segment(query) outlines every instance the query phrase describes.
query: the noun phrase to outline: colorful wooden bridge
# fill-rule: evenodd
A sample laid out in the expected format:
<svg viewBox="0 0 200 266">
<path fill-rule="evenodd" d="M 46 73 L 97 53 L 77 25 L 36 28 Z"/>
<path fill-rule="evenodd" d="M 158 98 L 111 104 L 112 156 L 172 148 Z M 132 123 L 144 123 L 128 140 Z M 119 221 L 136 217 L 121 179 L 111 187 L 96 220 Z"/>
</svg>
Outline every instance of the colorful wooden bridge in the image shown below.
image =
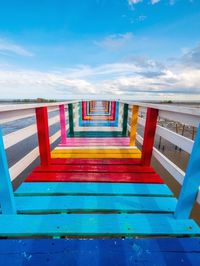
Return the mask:
<svg viewBox="0 0 200 266">
<path fill-rule="evenodd" d="M 4 125 L 14 121 L 20 125 L 20 121 L 30 119 L 31 124 L 0 136 L 0 203 L 1 207 L 0 224 L 0 264 L 9 265 L 169 265 L 200 265 L 200 228 L 196 222 L 190 218 L 191 211 L 195 202 L 200 203 L 199 187 L 200 183 L 200 129 L 198 129 L 200 120 L 200 110 L 192 108 L 154 104 L 111 101 L 73 101 L 41 105 L 35 104 L 26 105 L 4 106 L 0 107 L 0 121 L 4 130 Z M 160 136 L 183 150 L 190 155 L 186 173 L 173 163 L 154 146 L 155 135 Z M 181 192 L 178 199 L 174 197 L 172 192 L 164 182 L 162 178 L 151 165 L 152 154 L 174 179 L 182 185 Z M 38 144 L 29 152 L 13 165 L 9 167 L 5 154 L 10 150 L 16 153 L 15 147 L 20 143 L 28 141 L 30 137 L 38 140 Z M 182 123 L 197 128 L 195 141 L 159 125 L 158 118 Z M 27 176 L 23 175 L 24 170 L 34 162 L 39 156 L 41 162 Z M 20 184 L 14 192 L 12 186 L 16 181 Z M 59 125 L 58 131 L 51 131 Z"/>
</svg>

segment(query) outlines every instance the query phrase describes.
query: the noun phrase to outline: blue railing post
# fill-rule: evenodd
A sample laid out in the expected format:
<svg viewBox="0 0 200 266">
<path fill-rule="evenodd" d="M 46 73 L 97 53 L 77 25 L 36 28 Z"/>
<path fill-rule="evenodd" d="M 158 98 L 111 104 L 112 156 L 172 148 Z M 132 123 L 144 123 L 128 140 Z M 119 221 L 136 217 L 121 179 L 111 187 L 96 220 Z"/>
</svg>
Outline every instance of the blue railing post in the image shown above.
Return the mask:
<svg viewBox="0 0 200 266">
<path fill-rule="evenodd" d="M 180 194 L 175 212 L 175 217 L 179 219 L 187 219 L 190 215 L 194 203 L 196 199 L 197 194 L 199 190 L 200 182 L 200 126 L 199 126 L 191 154 L 190 157 L 184 180 Z"/>
<path fill-rule="evenodd" d="M 1 128 L 0 131 L 0 202 L 2 213 L 3 214 L 16 214 L 16 210 L 14 196 L 9 172 L 8 167 L 6 155 L 4 147 L 3 138 Z"/>
</svg>

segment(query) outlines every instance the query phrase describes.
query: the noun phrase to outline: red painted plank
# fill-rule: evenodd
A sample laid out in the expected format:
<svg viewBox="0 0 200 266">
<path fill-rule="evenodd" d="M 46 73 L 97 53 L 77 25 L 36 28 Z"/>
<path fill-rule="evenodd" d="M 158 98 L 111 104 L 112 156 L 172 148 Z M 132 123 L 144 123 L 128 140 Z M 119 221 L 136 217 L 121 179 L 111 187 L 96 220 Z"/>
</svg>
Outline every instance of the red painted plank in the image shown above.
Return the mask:
<svg viewBox="0 0 200 266">
<path fill-rule="evenodd" d="M 65 164 L 63 165 L 70 164 L 79 164 L 77 165 L 87 164 L 91 165 L 94 164 L 98 164 L 102 165 L 106 164 L 119 165 L 125 165 L 129 164 L 134 165 L 141 165 L 141 160 L 139 159 L 64 159 L 60 158 L 62 159 L 52 159 L 51 161 L 51 165 L 57 164 L 55 165 L 60 165 Z"/>
<path fill-rule="evenodd" d="M 38 107 L 40 108 L 36 108 L 36 117 L 38 136 L 38 140 L 40 156 L 41 165 L 45 166 L 50 164 L 50 149 L 49 136 L 48 117 L 47 107 Z"/>
<path fill-rule="evenodd" d="M 155 133 L 156 132 L 156 128 L 158 113 L 158 109 L 148 108 L 147 111 L 145 129 L 144 134 L 144 138 L 142 150 L 142 156 L 141 161 L 143 165 L 149 166 L 151 162 L 152 153 L 153 149 Z"/>
<path fill-rule="evenodd" d="M 123 172 L 130 173 L 155 173 L 154 169 L 150 167 L 141 166 L 133 165 L 97 165 L 91 165 L 84 164 L 80 165 L 51 165 L 47 167 L 36 167 L 34 170 L 34 172 L 83 172 L 81 171 L 88 172 L 106 172 L 125 173 Z"/>
<path fill-rule="evenodd" d="M 163 183 L 163 181 L 158 174 L 146 173 L 83 173 L 85 172 L 77 173 L 79 172 L 73 173 L 75 172 L 69 173 L 48 173 L 44 172 L 46 173 L 33 173 L 29 175 L 25 181 L 26 182 L 112 182 L 133 183 Z"/>
</svg>

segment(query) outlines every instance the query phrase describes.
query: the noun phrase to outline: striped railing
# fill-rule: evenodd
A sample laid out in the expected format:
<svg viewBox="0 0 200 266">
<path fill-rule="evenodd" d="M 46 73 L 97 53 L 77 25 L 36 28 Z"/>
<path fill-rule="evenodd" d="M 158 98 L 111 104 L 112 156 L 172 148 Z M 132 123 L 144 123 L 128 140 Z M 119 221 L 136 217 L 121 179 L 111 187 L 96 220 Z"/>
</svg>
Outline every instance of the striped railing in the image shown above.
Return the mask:
<svg viewBox="0 0 200 266">
<path fill-rule="evenodd" d="M 157 160 L 175 179 L 182 187 L 181 192 L 177 206 L 176 215 L 178 217 L 188 217 L 192 209 L 195 199 L 200 204 L 200 194 L 199 190 L 200 182 L 200 132 L 199 128 L 200 118 L 200 109 L 180 106 L 160 104 L 136 103 L 129 103 L 128 126 L 128 130 L 130 134 L 130 144 L 134 145 L 135 141 L 142 145 L 142 156 L 141 163 L 144 165 L 150 165 L 152 156 L 153 155 Z M 155 135 L 173 144 L 190 155 L 190 157 L 186 172 L 185 172 L 160 151 L 154 144 Z M 192 131 L 197 130 L 196 138 L 195 141 L 163 126 L 159 125 L 159 121 L 170 121 L 181 124 L 188 127 L 192 127 Z M 143 128 L 144 135 L 143 137 L 139 134 L 138 127 Z M 194 132 L 192 137 L 194 137 Z"/>
<path fill-rule="evenodd" d="M 48 143 L 53 144 L 57 139 L 61 137 L 61 142 L 65 142 L 66 138 L 66 131 L 69 127 L 68 122 L 66 125 L 66 119 L 65 112 L 68 108 L 68 104 L 72 102 L 55 102 L 57 103 L 39 104 L 27 104 L 9 105 L 5 105 L 0 106 L 0 124 L 5 126 L 7 123 L 15 121 L 16 123 L 22 119 L 33 118 L 33 123 L 30 125 L 10 133 L 3 136 L 4 147 L 7 151 L 7 149 L 12 149 L 14 145 L 26 140 L 28 138 L 35 135 L 36 140 L 37 137 L 38 130 L 45 129 L 60 123 L 60 128 L 54 134 L 50 136 Z M 42 139 L 39 147 L 38 145 L 31 150 L 22 158 L 9 168 L 10 177 L 12 181 L 16 179 L 19 175 L 35 161 L 39 156 L 41 148 L 45 145 L 44 139 Z M 41 161 L 43 160 L 43 157 L 40 157 Z M 40 136 L 42 138 L 45 136 Z"/>
</svg>

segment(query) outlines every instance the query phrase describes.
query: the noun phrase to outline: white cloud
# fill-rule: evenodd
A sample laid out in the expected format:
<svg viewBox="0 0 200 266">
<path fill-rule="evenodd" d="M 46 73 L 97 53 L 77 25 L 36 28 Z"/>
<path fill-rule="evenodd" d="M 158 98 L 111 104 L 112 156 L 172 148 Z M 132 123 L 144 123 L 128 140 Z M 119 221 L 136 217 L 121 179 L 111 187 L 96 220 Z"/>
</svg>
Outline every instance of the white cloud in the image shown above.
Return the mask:
<svg viewBox="0 0 200 266">
<path fill-rule="evenodd" d="M 196 69 L 195 67 L 181 66 L 176 65 L 172 67 L 164 67 L 160 64 L 148 59 L 146 63 L 137 64 L 133 62 L 101 65 L 97 67 L 93 68 L 89 66 L 80 66 L 75 68 L 44 72 L 40 71 L 16 70 L 0 70 L 0 86 L 1 98 L 33 98 L 37 97 L 54 98 L 70 98 L 99 97 L 131 98 L 139 100 L 160 99 L 171 97 L 172 100 L 188 100 L 193 99 L 200 100 L 200 69 Z"/>
<path fill-rule="evenodd" d="M 139 3 L 144 1 L 142 0 L 128 0 L 129 5 L 133 5 Z"/>
<path fill-rule="evenodd" d="M 151 4 L 153 5 L 158 3 L 162 0 L 151 0 Z"/>
<path fill-rule="evenodd" d="M 22 56 L 33 56 L 33 54 L 29 51 L 23 47 L 19 45 L 13 43 L 5 39 L 1 38 L 0 39 L 0 54 L 16 54 Z"/>
<path fill-rule="evenodd" d="M 117 49 L 121 48 L 129 42 L 133 40 L 134 38 L 133 34 L 130 32 L 126 32 L 128 33 L 120 34 L 116 34 L 110 35 L 106 37 L 102 40 L 98 41 L 95 41 L 95 44 L 103 48 L 113 49 Z"/>
</svg>

